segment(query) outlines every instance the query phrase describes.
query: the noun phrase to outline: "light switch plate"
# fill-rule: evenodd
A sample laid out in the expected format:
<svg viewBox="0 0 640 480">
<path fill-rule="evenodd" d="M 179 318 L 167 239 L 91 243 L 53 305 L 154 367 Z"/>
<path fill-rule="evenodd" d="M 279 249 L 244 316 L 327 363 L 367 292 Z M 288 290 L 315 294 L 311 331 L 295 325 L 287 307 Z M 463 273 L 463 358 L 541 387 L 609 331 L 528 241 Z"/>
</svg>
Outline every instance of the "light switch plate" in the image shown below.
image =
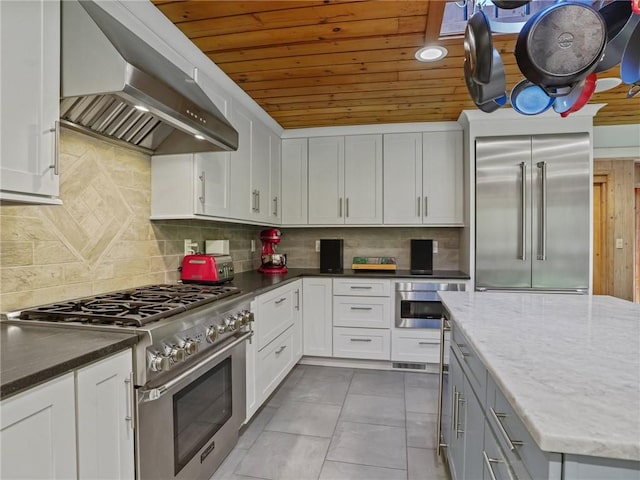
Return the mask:
<svg viewBox="0 0 640 480">
<path fill-rule="evenodd" d="M 315 243 L 315 250 L 316 252 L 320 252 L 320 240 L 316 240 Z"/>
<path fill-rule="evenodd" d="M 623 238 L 616 238 L 615 247 L 617 249 L 623 249 L 624 245 L 624 243 Z"/>
<path fill-rule="evenodd" d="M 433 241 L 432 243 L 433 247 L 433 253 L 438 253 L 438 242 L 434 240 Z"/>
</svg>

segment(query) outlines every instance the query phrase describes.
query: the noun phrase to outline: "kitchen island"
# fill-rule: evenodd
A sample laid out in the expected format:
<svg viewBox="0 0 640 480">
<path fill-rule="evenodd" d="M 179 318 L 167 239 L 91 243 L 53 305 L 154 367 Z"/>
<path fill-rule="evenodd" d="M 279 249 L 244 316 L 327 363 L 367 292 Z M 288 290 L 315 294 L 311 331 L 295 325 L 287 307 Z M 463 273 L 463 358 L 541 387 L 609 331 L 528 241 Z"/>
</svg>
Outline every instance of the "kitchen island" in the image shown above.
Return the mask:
<svg viewBox="0 0 640 480">
<path fill-rule="evenodd" d="M 512 463 L 533 478 L 539 478 L 531 471 L 540 471 L 550 478 L 560 474 L 564 478 L 640 478 L 640 305 L 611 297 L 578 295 L 480 292 L 439 292 L 452 322 L 452 363 L 450 367 L 450 382 L 456 383 L 452 370 L 457 360 L 469 380 L 467 390 L 472 390 L 480 408 L 474 410 L 465 405 L 467 418 L 471 411 L 485 415 L 484 431 L 485 451 L 487 446 L 487 433 L 493 433 L 500 444 L 504 438 L 514 440 L 519 433 L 526 436 L 501 449 L 506 452 L 506 463 Z M 463 462 L 467 478 L 473 478 L 473 465 L 480 469 L 504 463 L 505 459 L 491 459 L 482 453 L 476 464 L 473 458 Z M 456 436 L 454 432 L 448 456 L 456 459 Z M 497 413 L 501 399 L 505 400 L 500 409 L 511 411 L 511 418 L 503 412 Z M 473 433 L 473 419 L 464 418 L 469 425 L 469 434 Z M 527 458 L 528 447 L 534 448 L 536 454 Z M 463 397 L 454 386 L 453 396 Z M 457 431 L 460 413 L 455 411 Z M 548 462 L 536 470 L 534 456 L 538 464 Z M 466 404 L 473 397 L 468 391 Z"/>
</svg>

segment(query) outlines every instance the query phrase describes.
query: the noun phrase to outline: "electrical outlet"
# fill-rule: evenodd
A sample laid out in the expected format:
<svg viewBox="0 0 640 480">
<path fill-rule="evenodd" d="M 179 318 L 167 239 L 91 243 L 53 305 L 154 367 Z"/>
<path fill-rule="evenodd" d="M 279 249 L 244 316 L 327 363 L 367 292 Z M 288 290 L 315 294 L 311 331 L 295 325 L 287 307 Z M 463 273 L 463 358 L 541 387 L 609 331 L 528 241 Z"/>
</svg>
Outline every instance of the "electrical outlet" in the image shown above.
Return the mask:
<svg viewBox="0 0 640 480">
<path fill-rule="evenodd" d="M 433 254 L 438 253 L 438 242 L 434 240 L 433 243 Z"/>
<path fill-rule="evenodd" d="M 316 240 L 315 243 L 315 250 L 316 252 L 320 252 L 320 240 Z"/>
<path fill-rule="evenodd" d="M 192 242 L 192 240 L 190 239 L 184 239 L 184 255 L 195 254 L 197 251 L 198 247 L 198 243 L 196 242 Z"/>
</svg>

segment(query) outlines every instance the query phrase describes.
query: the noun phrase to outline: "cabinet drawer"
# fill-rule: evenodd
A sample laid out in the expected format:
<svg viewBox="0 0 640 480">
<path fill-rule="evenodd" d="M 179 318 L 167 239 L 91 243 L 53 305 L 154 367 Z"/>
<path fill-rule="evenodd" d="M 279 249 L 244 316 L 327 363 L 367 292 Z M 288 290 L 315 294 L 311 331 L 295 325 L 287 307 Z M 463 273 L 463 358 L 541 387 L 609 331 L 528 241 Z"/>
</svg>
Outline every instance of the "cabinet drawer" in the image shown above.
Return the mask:
<svg viewBox="0 0 640 480">
<path fill-rule="evenodd" d="M 290 327 L 257 354 L 257 380 L 258 396 L 262 401 L 268 397 L 285 377 L 295 363 L 294 354 L 295 354 L 293 337 L 294 333 L 294 328 Z"/>
<path fill-rule="evenodd" d="M 390 328 L 391 322 L 390 303 L 390 299 L 385 297 L 338 296 L 334 299 L 333 310 L 333 326 L 352 327 L 379 328 Z"/>
<path fill-rule="evenodd" d="M 333 332 L 333 353 L 334 357 L 388 360 L 390 359 L 390 330 L 356 328 L 334 327 Z"/>
<path fill-rule="evenodd" d="M 411 329 L 392 329 L 391 359 L 394 361 L 428 363 L 439 363 L 440 359 L 440 335 L 439 331 L 419 331 Z M 448 339 L 445 342 L 445 364 L 448 364 L 448 356 L 449 344 Z"/>
<path fill-rule="evenodd" d="M 285 330 L 294 323 L 295 318 L 295 314 L 299 308 L 299 290 L 286 286 L 258 297 L 258 313 L 255 320 L 255 326 L 258 348 L 259 351 L 272 341 Z"/>
<path fill-rule="evenodd" d="M 376 296 L 387 297 L 390 295 L 390 280 L 372 279 L 341 278 L 333 280 L 333 294 L 338 295 Z"/>
<path fill-rule="evenodd" d="M 482 404 L 484 404 L 486 396 L 486 391 L 487 373 L 485 368 L 477 354 L 471 347 L 467 340 L 456 325 L 452 321 L 452 340 L 451 347 L 458 357 L 460 361 L 462 368 L 469 378 L 471 384 Z"/>
<path fill-rule="evenodd" d="M 530 435 L 522 422 L 502 393 L 493 379 L 488 374 L 487 387 L 486 414 L 488 423 L 494 431 L 499 444 L 508 457 L 512 456 L 520 459 L 531 477 L 535 478 L 556 479 L 561 479 L 561 454 L 555 453 L 543 452 Z M 515 450 L 511 450 L 512 446 L 510 440 Z"/>
</svg>

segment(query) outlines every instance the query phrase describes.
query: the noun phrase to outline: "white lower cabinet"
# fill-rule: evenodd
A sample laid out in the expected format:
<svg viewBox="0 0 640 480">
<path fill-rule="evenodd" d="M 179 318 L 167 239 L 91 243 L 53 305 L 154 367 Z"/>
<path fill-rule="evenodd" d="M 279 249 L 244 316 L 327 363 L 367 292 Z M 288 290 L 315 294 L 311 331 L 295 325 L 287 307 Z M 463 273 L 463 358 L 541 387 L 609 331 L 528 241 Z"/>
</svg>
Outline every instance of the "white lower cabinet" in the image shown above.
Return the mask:
<svg viewBox="0 0 640 480">
<path fill-rule="evenodd" d="M 333 304 L 333 326 L 357 327 L 389 329 L 391 321 L 390 302 L 388 297 L 345 296 L 335 296 Z"/>
<path fill-rule="evenodd" d="M 333 280 L 329 278 L 308 277 L 303 279 L 303 355 L 331 357 L 333 353 L 333 314 L 332 310 L 333 298 L 332 290 Z"/>
<path fill-rule="evenodd" d="M 392 361 L 401 362 L 424 363 L 439 363 L 440 347 L 440 331 L 433 329 L 423 329 L 393 328 L 391 334 L 391 357 Z M 448 340 L 445 343 L 445 363 L 448 363 Z"/>
<path fill-rule="evenodd" d="M 252 310 L 255 316 L 254 328 L 255 334 L 251 341 L 246 347 L 246 421 L 248 422 L 254 414 L 273 392 L 302 356 L 302 281 L 298 280 L 259 296 L 252 303 Z"/>
<path fill-rule="evenodd" d="M 132 353 L 130 349 L 76 371 L 78 463 L 78 478 L 123 479 L 135 479 L 134 444 L 132 366 Z"/>
<path fill-rule="evenodd" d="M 295 363 L 294 356 L 294 326 L 290 326 L 287 330 L 280 335 L 265 348 L 258 352 L 257 359 L 257 388 L 259 397 L 265 399 L 273 392 Z"/>
<path fill-rule="evenodd" d="M 74 376 L 72 372 L 4 400 L 1 404 L 0 427 L 1 460 L 0 467 L 0 479 L 64 479 L 77 478 L 76 459 L 75 406 Z"/>
<path fill-rule="evenodd" d="M 1 403 L 0 428 L 1 457 L 0 479 L 41 479 L 102 478 L 135 479 L 134 453 L 132 362 L 132 351 L 128 349 L 8 398 Z"/>
<path fill-rule="evenodd" d="M 333 332 L 333 356 L 336 357 L 366 359 L 377 360 L 389 360 L 390 356 L 390 333 L 388 329 L 347 328 L 345 327 L 334 327 Z"/>
</svg>

